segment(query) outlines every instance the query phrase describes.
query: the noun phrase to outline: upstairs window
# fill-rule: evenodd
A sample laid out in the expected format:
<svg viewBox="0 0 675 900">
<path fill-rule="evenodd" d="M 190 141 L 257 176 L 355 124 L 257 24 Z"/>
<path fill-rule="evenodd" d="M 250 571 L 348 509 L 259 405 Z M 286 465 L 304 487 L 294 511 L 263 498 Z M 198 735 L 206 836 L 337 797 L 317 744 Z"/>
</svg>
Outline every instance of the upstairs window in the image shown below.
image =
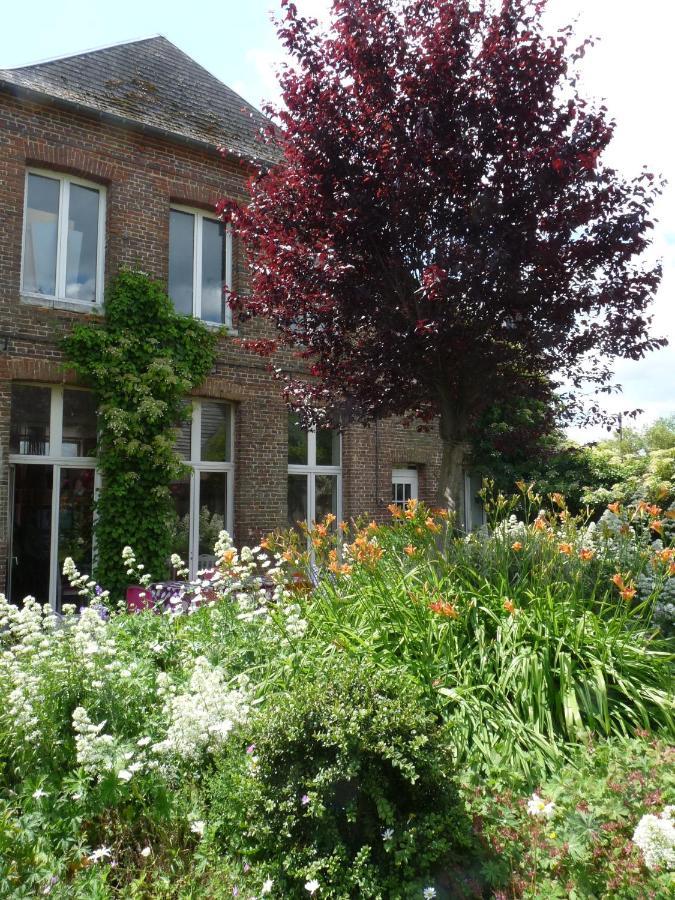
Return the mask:
<svg viewBox="0 0 675 900">
<path fill-rule="evenodd" d="M 105 189 L 75 178 L 36 171 L 28 171 L 26 182 L 23 246 L 22 291 L 24 295 L 78 304 L 102 304 L 102 293 L 104 265 Z"/>
<path fill-rule="evenodd" d="M 231 230 L 220 221 L 199 211 L 175 207 L 170 210 L 169 247 L 169 293 L 177 312 L 199 318 L 206 322 L 222 325 L 230 325 L 231 319 L 225 292 L 232 288 L 231 239 Z"/>
</svg>

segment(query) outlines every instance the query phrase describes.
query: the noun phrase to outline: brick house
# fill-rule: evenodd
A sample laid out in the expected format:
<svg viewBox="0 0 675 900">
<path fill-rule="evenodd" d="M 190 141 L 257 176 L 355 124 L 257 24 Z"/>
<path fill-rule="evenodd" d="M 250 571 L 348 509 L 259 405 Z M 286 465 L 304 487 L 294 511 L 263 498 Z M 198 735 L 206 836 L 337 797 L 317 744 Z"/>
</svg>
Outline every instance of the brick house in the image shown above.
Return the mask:
<svg viewBox="0 0 675 900">
<path fill-rule="evenodd" d="M 0 579 L 14 601 L 29 593 L 58 607 L 67 589 L 59 572 L 64 556 L 73 555 L 86 572 L 91 564 L 93 501 L 96 484 L 95 411 L 92 398 L 62 366 L 59 339 L 75 322 L 101 315 L 105 281 L 122 267 L 142 270 L 164 282 L 178 310 L 231 328 L 220 340 L 215 371 L 195 393 L 191 423 L 179 435 L 178 450 L 191 467 L 192 476 L 176 486 L 177 548 L 189 558 L 193 570 L 209 559 L 214 531 L 225 524 L 239 544 L 257 539 L 262 532 L 331 511 L 345 519 L 365 513 L 382 519 L 391 500 L 415 496 L 434 502 L 441 449 L 436 434 L 421 434 L 392 420 L 367 428 L 345 425 L 341 432 L 304 433 L 291 422 L 266 360 L 241 349 L 235 337 L 264 334 L 264 323 L 232 321 L 223 299 L 223 284 L 241 290 L 247 274 L 238 241 L 214 218 L 214 202 L 222 196 L 245 199 L 245 182 L 262 147 L 257 139 L 263 116 L 162 36 L 0 72 L 0 510 Z M 289 356 L 276 361 L 287 368 L 299 364 Z"/>
</svg>

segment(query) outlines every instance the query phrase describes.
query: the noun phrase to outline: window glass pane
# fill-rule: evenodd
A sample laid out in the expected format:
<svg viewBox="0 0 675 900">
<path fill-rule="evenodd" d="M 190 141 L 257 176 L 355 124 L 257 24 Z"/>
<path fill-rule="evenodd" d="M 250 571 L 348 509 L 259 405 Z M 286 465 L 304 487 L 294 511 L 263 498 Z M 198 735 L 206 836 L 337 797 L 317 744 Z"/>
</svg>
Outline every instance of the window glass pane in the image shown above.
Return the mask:
<svg viewBox="0 0 675 900">
<path fill-rule="evenodd" d="M 174 503 L 176 515 L 173 525 L 171 545 L 171 552 L 179 555 L 184 562 L 189 563 L 190 521 L 190 479 L 189 477 L 172 483 L 170 488 Z"/>
<path fill-rule="evenodd" d="M 68 457 L 90 457 L 95 455 L 97 436 L 96 408 L 94 396 L 91 392 L 85 391 L 65 389 L 63 404 L 63 422 L 62 455 Z"/>
<path fill-rule="evenodd" d="M 191 459 L 191 452 L 192 410 L 190 405 L 187 412 L 187 419 L 182 422 L 179 427 L 175 444 L 175 450 L 182 460 L 187 460 Z"/>
<path fill-rule="evenodd" d="M 200 472 L 200 478 L 199 545 L 197 567 L 201 569 L 215 566 L 214 548 L 220 532 L 225 529 L 227 501 L 227 474 L 223 472 Z"/>
<path fill-rule="evenodd" d="M 305 465 L 308 463 L 307 452 L 307 431 L 303 429 L 292 413 L 289 417 L 288 444 L 288 460 L 289 464 L 298 464 Z"/>
<path fill-rule="evenodd" d="M 47 387 L 13 384 L 11 400 L 10 441 L 10 452 L 25 455 L 48 455 L 50 450 L 50 421 L 51 389 Z"/>
<path fill-rule="evenodd" d="M 231 459 L 230 437 L 231 433 L 231 405 L 224 403 L 201 401 L 201 453 L 200 457 L 202 461 L 225 462 Z"/>
<path fill-rule="evenodd" d="M 317 429 L 316 436 L 316 465 L 340 466 L 340 435 L 339 431 L 331 429 Z"/>
<path fill-rule="evenodd" d="M 18 604 L 26 595 L 33 595 L 40 603 L 47 603 L 49 598 L 51 515 L 53 467 L 49 465 L 34 465 L 23 464 L 14 466 L 13 495 L 11 501 L 12 521 L 11 572 L 10 600 Z"/>
<path fill-rule="evenodd" d="M 224 294 L 225 278 L 225 229 L 223 223 L 204 218 L 202 222 L 202 266 L 201 319 L 208 321 L 222 324 L 225 320 L 225 298 Z"/>
<path fill-rule="evenodd" d="M 327 515 L 331 513 L 337 517 L 337 506 L 338 494 L 337 487 L 338 475 L 315 475 L 315 500 L 314 521 L 320 521 Z"/>
<path fill-rule="evenodd" d="M 295 526 L 300 522 L 306 523 L 307 519 L 307 475 L 288 475 L 288 522 L 290 526 Z"/>
<path fill-rule="evenodd" d="M 56 291 L 56 264 L 58 219 L 60 184 L 58 180 L 30 174 L 28 178 L 27 189 L 27 202 L 25 231 L 23 289 L 29 292 L 54 296 Z"/>
<path fill-rule="evenodd" d="M 79 596 L 77 588 L 73 589 L 62 574 L 63 564 L 66 557 L 72 557 L 81 573 L 92 575 L 92 548 L 94 485 L 94 469 L 61 468 L 60 474 L 59 514 L 58 523 L 58 546 L 57 611 L 61 610 L 63 603 L 72 603 L 79 607 L 83 605 L 83 598 Z"/>
<path fill-rule="evenodd" d="M 170 215 L 169 242 L 169 272 L 168 291 L 177 312 L 189 315 L 193 314 L 193 282 L 194 260 L 194 216 L 188 213 L 171 210 Z"/>
<path fill-rule="evenodd" d="M 96 289 L 99 205 L 100 195 L 98 190 L 71 183 L 69 187 L 69 195 L 66 277 L 66 297 L 87 302 L 94 302 L 96 298 Z"/>
</svg>

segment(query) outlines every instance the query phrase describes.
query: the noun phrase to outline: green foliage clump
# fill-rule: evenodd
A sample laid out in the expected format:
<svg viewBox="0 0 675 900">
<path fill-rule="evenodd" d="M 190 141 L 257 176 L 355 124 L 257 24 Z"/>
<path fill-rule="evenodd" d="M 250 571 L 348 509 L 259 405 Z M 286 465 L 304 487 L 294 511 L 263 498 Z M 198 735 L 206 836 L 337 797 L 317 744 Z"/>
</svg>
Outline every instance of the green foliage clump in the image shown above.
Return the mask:
<svg viewBox="0 0 675 900">
<path fill-rule="evenodd" d="M 250 842 L 249 858 L 270 868 L 281 896 L 303 896 L 305 883 L 317 880 L 321 896 L 336 898 L 356 897 L 391 898 L 421 895 L 425 877 L 451 852 L 467 842 L 467 830 L 455 783 L 450 748 L 440 721 L 426 710 L 420 690 L 405 674 L 381 671 L 372 663 L 340 653 L 314 661 L 317 667 L 296 677 L 287 692 L 271 699 L 252 728 L 254 744 L 254 777 L 249 779 L 246 812 Z M 229 789 L 221 799 L 226 806 L 232 802 Z"/>
<path fill-rule="evenodd" d="M 483 825 L 481 840 L 492 852 L 485 873 L 494 886 L 509 889 L 498 896 L 533 898 L 576 898 L 614 897 L 635 900 L 672 897 L 675 875 L 664 870 L 647 870 L 640 849 L 631 841 L 636 825 L 644 814 L 657 815 L 675 802 L 675 750 L 663 742 L 647 734 L 614 742 L 589 742 L 580 753 L 536 789 L 544 802 L 553 804 L 550 817 L 527 814 L 527 787 L 510 771 L 496 771 L 480 785 L 466 785 L 463 793 L 470 811 Z"/>
<path fill-rule="evenodd" d="M 670 558 L 652 546 L 650 513 L 641 510 L 615 517 L 616 522 L 589 526 L 573 518 L 563 504 L 528 523 L 508 518 L 493 529 L 464 538 L 442 537 L 443 523 L 419 503 L 395 512 L 393 528 L 367 526 L 345 552 L 349 572 L 337 572 L 319 582 L 308 610 L 309 623 L 322 639 L 370 656 L 380 667 L 404 667 L 421 685 L 431 706 L 448 722 L 457 760 L 479 772 L 498 762 L 531 777 L 560 765 L 560 759 L 591 734 L 630 734 L 636 727 L 662 729 L 663 735 L 675 736 L 672 693 L 672 649 L 653 623 L 654 606 L 669 580 Z M 527 491 L 513 502 L 538 508 L 543 499 Z M 639 577 L 644 572 L 653 576 L 647 595 L 639 594 Z"/>
<path fill-rule="evenodd" d="M 98 466 L 102 476 L 102 487 L 97 502 L 96 536 L 97 548 L 96 578 L 114 593 L 121 594 L 128 580 L 120 557 L 123 546 L 132 544 L 154 577 L 163 577 L 171 551 L 170 525 L 174 517 L 169 485 L 184 472 L 174 450 L 175 429 L 184 417 L 184 397 L 202 382 L 214 364 L 217 336 L 196 319 L 178 315 L 161 285 L 139 273 L 123 272 L 111 284 L 106 295 L 104 325 L 77 325 L 63 343 L 68 363 L 95 392 L 99 413 Z"/>
</svg>

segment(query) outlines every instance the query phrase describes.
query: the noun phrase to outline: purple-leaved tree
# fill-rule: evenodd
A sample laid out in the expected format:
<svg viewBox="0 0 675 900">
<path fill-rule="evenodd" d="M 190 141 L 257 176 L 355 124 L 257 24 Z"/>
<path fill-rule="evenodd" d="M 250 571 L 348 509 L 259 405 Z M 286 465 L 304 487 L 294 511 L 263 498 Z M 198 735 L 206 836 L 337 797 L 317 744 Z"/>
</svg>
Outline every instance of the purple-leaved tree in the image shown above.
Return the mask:
<svg viewBox="0 0 675 900">
<path fill-rule="evenodd" d="M 286 379 L 287 398 L 311 420 L 323 410 L 339 409 L 361 423 L 398 413 L 426 424 L 438 417 L 443 447 L 442 496 L 457 504 L 462 492 L 462 468 L 476 422 L 492 404 L 524 400 L 550 404 L 562 383 L 567 386 L 565 405 L 571 411 L 584 384 L 609 390 L 612 357 L 637 359 L 665 342 L 650 336 L 648 307 L 661 278 L 660 266 L 644 261 L 659 182 L 647 171 L 630 180 L 602 162 L 615 127 L 604 106 L 590 106 L 577 92 L 576 68 L 590 41 L 575 50 L 571 26 L 549 35 L 541 20 L 548 2 L 528 0 L 334 0 L 329 30 L 299 15 L 294 4 L 285 0 L 278 33 L 293 63 L 280 74 L 284 107 L 277 112 L 278 163 L 252 179 L 250 204 L 222 203 L 221 210 L 243 239 L 252 272 L 251 295 L 231 298 L 245 313 L 269 317 L 278 328 L 275 342 L 255 342 L 261 353 L 289 344 L 307 361 L 307 377 Z"/>
</svg>

